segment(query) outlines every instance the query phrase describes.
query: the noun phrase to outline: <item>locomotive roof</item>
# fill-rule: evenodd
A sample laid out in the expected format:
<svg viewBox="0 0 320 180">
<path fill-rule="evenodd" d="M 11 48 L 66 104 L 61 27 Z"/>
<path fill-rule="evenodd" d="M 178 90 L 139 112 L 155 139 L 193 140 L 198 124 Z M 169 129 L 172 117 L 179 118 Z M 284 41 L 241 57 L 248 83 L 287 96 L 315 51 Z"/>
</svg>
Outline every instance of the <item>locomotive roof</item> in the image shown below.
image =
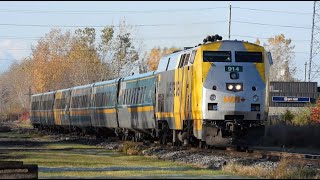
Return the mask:
<svg viewBox="0 0 320 180">
<path fill-rule="evenodd" d="M 48 95 L 53 94 L 57 91 L 52 91 L 43 93 L 33 94 L 32 97 L 42 96 L 43 95 Z"/>
<path fill-rule="evenodd" d="M 37 94 L 33 94 L 32 97 L 35 97 L 40 96 L 44 93 L 41 93 Z"/>
<path fill-rule="evenodd" d="M 222 42 L 222 43 L 226 42 L 231 43 L 229 42 L 240 43 L 246 43 L 259 46 L 261 45 L 257 45 L 257 44 L 242 40 L 238 40 L 236 39 L 234 40 L 223 40 L 219 41 L 209 42 L 205 44 L 200 44 L 194 47 L 183 50 L 178 51 L 164 55 L 165 56 L 161 56 L 164 57 L 170 55 L 178 54 L 194 50 L 199 48 L 200 46 L 209 44 L 213 43 Z"/>
<path fill-rule="evenodd" d="M 115 83 L 120 79 L 118 78 L 119 79 L 115 79 L 104 81 L 98 82 L 93 85 L 95 86 L 99 86 L 109 84 Z"/>
<path fill-rule="evenodd" d="M 82 89 L 91 87 L 95 84 L 88 84 L 86 85 L 77 86 L 70 88 L 73 90 Z"/>
<path fill-rule="evenodd" d="M 139 74 L 131 76 L 128 76 L 123 79 L 124 81 L 129 80 L 135 79 L 138 78 L 146 77 L 154 74 L 155 71 L 150 71 L 152 72 L 142 73 L 144 74 Z"/>
<path fill-rule="evenodd" d="M 72 88 L 65 88 L 67 89 L 62 89 L 55 91 L 58 92 L 62 92 L 70 90 Z"/>
<path fill-rule="evenodd" d="M 53 94 L 57 91 L 52 91 L 48 92 L 42 93 L 42 95 L 46 95 Z"/>
</svg>

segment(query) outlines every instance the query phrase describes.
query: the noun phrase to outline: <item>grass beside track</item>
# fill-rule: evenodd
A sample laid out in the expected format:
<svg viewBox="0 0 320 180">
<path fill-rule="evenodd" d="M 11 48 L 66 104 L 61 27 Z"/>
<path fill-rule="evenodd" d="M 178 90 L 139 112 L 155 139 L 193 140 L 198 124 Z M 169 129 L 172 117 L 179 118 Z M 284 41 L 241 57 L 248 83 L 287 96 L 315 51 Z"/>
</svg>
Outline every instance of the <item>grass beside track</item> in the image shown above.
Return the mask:
<svg viewBox="0 0 320 180">
<path fill-rule="evenodd" d="M 149 157 L 137 156 L 129 156 L 124 153 L 108 150 L 92 145 L 86 145 L 78 143 L 65 141 L 50 141 L 50 136 L 45 136 L 35 133 L 20 134 L 14 131 L 9 132 L 4 132 L 0 133 L 0 157 L 2 160 L 23 161 L 24 164 L 37 164 L 39 168 L 39 178 L 56 178 L 60 177 L 75 178 L 88 178 L 92 177 L 97 178 L 130 178 L 134 177 L 139 178 L 149 177 L 154 178 L 178 177 L 189 178 L 212 178 L 227 175 L 233 175 L 233 173 L 228 173 L 221 171 L 208 170 L 197 168 L 193 166 L 180 163 L 161 160 Z"/>
<path fill-rule="evenodd" d="M 306 163 L 302 163 L 300 167 L 290 168 L 293 162 L 287 159 L 282 159 L 276 169 L 270 169 L 254 165 L 245 165 L 234 163 L 229 163 L 220 170 L 201 169 L 193 165 L 188 165 L 182 162 L 177 162 L 167 161 L 151 157 L 140 156 L 142 149 L 136 147 L 136 143 L 129 142 L 125 142 L 122 148 L 115 151 L 108 150 L 92 145 L 83 144 L 81 141 L 67 140 L 54 139 L 51 135 L 44 135 L 39 132 L 31 131 L 24 131 L 22 132 L 13 131 L 9 132 L 0 132 L 0 158 L 3 160 L 9 160 L 22 161 L 26 164 L 37 164 L 39 168 L 39 178 L 129 178 L 191 178 L 195 179 L 204 178 L 256 178 L 260 177 L 264 178 L 281 179 L 303 179 L 307 178 L 320 179 L 319 171 L 307 167 Z"/>
</svg>

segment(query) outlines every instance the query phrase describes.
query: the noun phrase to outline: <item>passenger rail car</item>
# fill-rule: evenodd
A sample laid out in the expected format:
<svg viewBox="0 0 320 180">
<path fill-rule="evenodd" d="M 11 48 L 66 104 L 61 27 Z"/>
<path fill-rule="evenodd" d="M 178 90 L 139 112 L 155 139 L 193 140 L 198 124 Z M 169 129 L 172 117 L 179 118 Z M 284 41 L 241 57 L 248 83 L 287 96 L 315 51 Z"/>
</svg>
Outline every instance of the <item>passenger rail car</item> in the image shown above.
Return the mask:
<svg viewBox="0 0 320 180">
<path fill-rule="evenodd" d="M 47 106 L 54 112 L 54 124 L 41 120 L 46 117 L 42 112 L 41 101 L 47 101 L 47 95 L 43 94 L 32 95 L 31 120 L 35 126 L 56 126 L 99 129 L 103 128 L 124 139 L 133 139 L 137 140 L 148 139 L 158 140 L 162 143 L 172 142 L 174 144 L 194 144 L 216 146 L 229 146 L 248 143 L 250 139 L 262 136 L 264 131 L 264 122 L 267 118 L 269 105 L 268 106 L 269 69 L 272 64 L 271 54 L 261 46 L 247 42 L 241 41 L 221 40 L 222 38 L 216 35 L 207 37 L 203 43 L 195 47 L 172 53 L 161 57 L 157 71 L 72 88 L 51 93 L 55 103 Z"/>
<path fill-rule="evenodd" d="M 56 127 L 60 127 L 62 128 L 69 129 L 71 128 L 71 124 L 69 114 L 70 103 L 71 93 L 71 89 L 64 89 L 56 91 L 53 109 L 54 117 L 54 122 Z"/>
</svg>

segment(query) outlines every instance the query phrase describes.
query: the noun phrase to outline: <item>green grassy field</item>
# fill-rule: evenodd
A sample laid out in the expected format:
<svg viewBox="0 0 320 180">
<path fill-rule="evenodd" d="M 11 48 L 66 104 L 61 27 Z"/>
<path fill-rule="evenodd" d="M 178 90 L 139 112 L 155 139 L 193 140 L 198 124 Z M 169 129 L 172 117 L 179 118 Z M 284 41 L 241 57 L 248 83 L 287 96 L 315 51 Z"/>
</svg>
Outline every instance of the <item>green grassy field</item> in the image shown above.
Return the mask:
<svg viewBox="0 0 320 180">
<path fill-rule="evenodd" d="M 232 175 L 232 173 L 228 173 L 221 171 L 208 170 L 194 167 L 190 165 L 168 161 L 161 160 L 149 157 L 137 156 L 129 156 L 123 153 L 108 150 L 94 146 L 65 141 L 49 141 L 47 136 L 43 139 L 40 135 L 35 133 L 27 134 L 18 134 L 14 132 L 7 132 L 5 133 L 0 133 L 0 144 L 1 152 L 0 156 L 2 160 L 22 161 L 26 164 L 37 164 L 39 168 L 39 178 L 59 178 L 63 177 L 72 178 L 143 178 L 147 177 L 156 178 L 173 178 L 177 177 L 188 178 L 209 178 L 218 177 L 222 175 Z M 37 140 L 42 140 L 41 142 L 37 142 Z"/>
</svg>

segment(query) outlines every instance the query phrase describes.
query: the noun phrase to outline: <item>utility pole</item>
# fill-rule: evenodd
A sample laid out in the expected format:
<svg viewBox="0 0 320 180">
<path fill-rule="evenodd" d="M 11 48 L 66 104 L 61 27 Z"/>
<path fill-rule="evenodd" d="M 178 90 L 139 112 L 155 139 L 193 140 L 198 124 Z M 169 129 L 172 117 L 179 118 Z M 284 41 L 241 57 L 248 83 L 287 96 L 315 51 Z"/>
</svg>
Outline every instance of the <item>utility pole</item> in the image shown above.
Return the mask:
<svg viewBox="0 0 320 180">
<path fill-rule="evenodd" d="M 304 80 L 306 83 L 306 78 L 307 66 L 307 62 L 305 62 L 305 80 Z"/>
<path fill-rule="evenodd" d="M 230 39 L 231 25 L 231 6 L 230 4 L 229 13 L 229 35 L 228 36 L 230 41 Z"/>
<path fill-rule="evenodd" d="M 316 1 L 314 1 L 313 12 L 312 28 L 311 37 L 310 53 L 309 66 L 309 70 L 308 79 L 309 83 L 311 79 L 310 80 L 311 72 L 311 65 L 313 57 L 313 45 L 314 33 L 315 17 L 315 11 Z"/>
<path fill-rule="evenodd" d="M 318 1 L 314 1 L 313 6 L 312 26 L 311 36 L 310 51 L 309 68 L 308 79 L 309 83 L 311 81 L 317 81 L 319 84 L 320 70 L 320 65 L 318 61 L 319 61 L 320 55 L 320 22 L 320 2 Z"/>
<path fill-rule="evenodd" d="M 30 105 L 31 107 L 31 97 L 33 94 L 31 92 L 31 86 L 29 86 L 29 90 L 28 94 L 24 94 L 24 95 L 28 95 L 29 97 L 29 107 L 30 109 L 28 110 L 31 110 Z"/>
</svg>

